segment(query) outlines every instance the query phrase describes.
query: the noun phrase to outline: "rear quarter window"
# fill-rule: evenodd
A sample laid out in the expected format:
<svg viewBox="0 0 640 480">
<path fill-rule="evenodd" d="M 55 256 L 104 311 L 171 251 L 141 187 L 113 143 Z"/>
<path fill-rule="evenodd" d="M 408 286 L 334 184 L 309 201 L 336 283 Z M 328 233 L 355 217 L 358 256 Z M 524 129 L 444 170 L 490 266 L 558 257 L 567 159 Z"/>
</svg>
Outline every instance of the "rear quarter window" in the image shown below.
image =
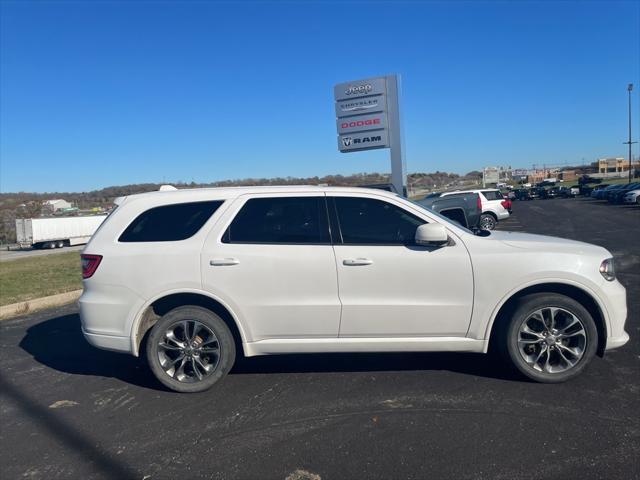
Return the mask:
<svg viewBox="0 0 640 480">
<path fill-rule="evenodd" d="M 498 191 L 491 190 L 489 191 L 482 191 L 482 193 L 488 201 L 489 200 L 503 200 L 503 198 L 502 194 Z"/>
<path fill-rule="evenodd" d="M 205 201 L 203 202 L 196 202 L 166 205 L 152 208 L 142 213 L 132 221 L 119 238 L 119 242 L 159 242 L 185 240 L 196 234 L 221 205 L 224 201 Z"/>
</svg>

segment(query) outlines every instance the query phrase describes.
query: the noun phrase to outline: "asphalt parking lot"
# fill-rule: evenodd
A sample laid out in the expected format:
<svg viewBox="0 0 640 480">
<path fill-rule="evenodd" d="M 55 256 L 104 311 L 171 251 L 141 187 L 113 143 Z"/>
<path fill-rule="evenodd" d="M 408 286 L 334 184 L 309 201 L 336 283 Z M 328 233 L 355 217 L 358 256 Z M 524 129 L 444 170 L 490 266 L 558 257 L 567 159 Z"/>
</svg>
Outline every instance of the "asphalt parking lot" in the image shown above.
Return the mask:
<svg viewBox="0 0 640 480">
<path fill-rule="evenodd" d="M 220 385 L 203 394 L 181 395 L 163 390 L 137 358 L 95 350 L 82 339 L 76 306 L 51 310 L 0 323 L 0 411 L 2 418 L 0 458 L 4 478 L 134 478 L 317 479 L 430 478 L 485 479 L 565 478 L 640 479 L 640 208 L 608 205 L 587 199 L 557 199 L 514 203 L 514 216 L 498 228 L 565 237 L 600 244 L 615 253 L 620 281 L 627 287 L 629 306 L 627 328 L 632 340 L 621 349 L 596 360 L 574 382 L 558 385 L 533 384 L 511 376 L 492 357 L 474 354 L 408 354 L 297 355 L 243 359 Z"/>
</svg>

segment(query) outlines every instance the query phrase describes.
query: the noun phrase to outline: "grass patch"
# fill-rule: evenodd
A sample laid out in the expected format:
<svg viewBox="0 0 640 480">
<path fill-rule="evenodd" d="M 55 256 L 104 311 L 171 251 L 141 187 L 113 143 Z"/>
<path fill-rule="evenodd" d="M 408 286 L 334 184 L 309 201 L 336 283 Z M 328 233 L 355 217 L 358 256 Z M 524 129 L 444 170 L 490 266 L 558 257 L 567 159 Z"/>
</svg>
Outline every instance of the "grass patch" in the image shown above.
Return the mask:
<svg viewBox="0 0 640 480">
<path fill-rule="evenodd" d="M 78 252 L 61 253 L 0 262 L 0 306 L 76 290 L 82 288 L 82 280 L 80 260 L 80 256 Z"/>
</svg>

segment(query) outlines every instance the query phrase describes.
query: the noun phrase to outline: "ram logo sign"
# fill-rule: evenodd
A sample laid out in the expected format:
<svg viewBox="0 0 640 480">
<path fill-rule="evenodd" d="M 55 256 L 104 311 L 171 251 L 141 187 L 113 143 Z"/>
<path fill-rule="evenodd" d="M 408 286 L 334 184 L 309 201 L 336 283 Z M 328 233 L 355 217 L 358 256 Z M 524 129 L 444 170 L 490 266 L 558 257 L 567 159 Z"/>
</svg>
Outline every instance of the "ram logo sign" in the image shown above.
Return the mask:
<svg viewBox="0 0 640 480">
<path fill-rule="evenodd" d="M 383 130 L 375 132 L 364 132 L 348 135 L 339 136 L 338 145 L 340 150 L 344 152 L 347 151 L 353 151 L 366 150 L 374 148 L 381 148 L 387 145 L 388 141 L 387 131 Z"/>
</svg>

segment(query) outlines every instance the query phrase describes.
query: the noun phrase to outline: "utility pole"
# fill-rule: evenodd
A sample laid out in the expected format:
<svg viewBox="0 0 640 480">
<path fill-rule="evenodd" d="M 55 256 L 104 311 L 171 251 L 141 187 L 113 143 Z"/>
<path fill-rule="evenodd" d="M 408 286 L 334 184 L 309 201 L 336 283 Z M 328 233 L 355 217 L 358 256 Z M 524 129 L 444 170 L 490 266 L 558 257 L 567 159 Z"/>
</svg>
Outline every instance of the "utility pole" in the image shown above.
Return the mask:
<svg viewBox="0 0 640 480">
<path fill-rule="evenodd" d="M 632 142 L 632 134 L 631 111 L 631 93 L 633 89 L 633 83 L 629 83 L 627 88 L 628 92 L 628 142 L 624 142 L 624 144 L 628 144 L 628 156 L 629 160 L 628 173 L 628 183 L 631 184 L 632 175 L 631 171 L 632 163 L 632 144 L 636 143 L 638 142 Z"/>
</svg>

